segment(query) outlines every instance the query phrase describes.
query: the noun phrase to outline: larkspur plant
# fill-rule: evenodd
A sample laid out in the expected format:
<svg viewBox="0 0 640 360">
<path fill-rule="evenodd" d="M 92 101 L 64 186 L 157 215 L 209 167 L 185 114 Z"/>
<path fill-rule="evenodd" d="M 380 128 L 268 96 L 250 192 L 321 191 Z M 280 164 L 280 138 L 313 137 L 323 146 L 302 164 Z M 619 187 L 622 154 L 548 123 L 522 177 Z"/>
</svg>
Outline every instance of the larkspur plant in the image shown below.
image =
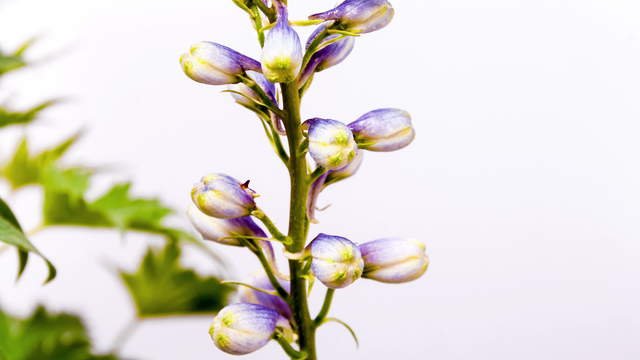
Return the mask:
<svg viewBox="0 0 640 360">
<path fill-rule="evenodd" d="M 227 175 L 217 173 L 204 176 L 191 190 L 193 204 L 188 213 L 193 225 L 205 239 L 228 245 L 246 247 L 257 256 L 265 271 L 256 275 L 250 283 L 229 282 L 244 287 L 238 302 L 228 306 L 217 314 L 210 329 L 211 338 L 218 348 L 230 354 L 248 354 L 261 348 L 271 340 L 277 341 L 290 358 L 316 360 L 315 330 L 328 321 L 337 321 L 353 332 L 345 323 L 328 315 L 335 291 L 364 278 L 386 283 L 401 283 L 415 280 L 426 272 L 429 262 L 423 243 L 409 239 L 385 238 L 358 245 L 347 238 L 320 233 L 307 245 L 310 224 L 317 222 L 314 213 L 317 198 L 325 188 L 355 174 L 361 165 L 364 151 L 385 152 L 398 150 L 410 144 L 415 136 L 409 112 L 387 108 L 370 111 L 348 125 L 333 119 L 314 118 L 302 122 L 300 112 L 301 99 L 317 73 L 340 63 L 352 52 L 357 37 L 385 27 L 393 19 L 394 9 L 386 0 L 347 0 L 330 10 L 309 16 L 306 21 L 290 21 L 286 0 L 234 0 L 235 4 L 248 14 L 256 31 L 262 50 L 261 63 L 215 42 L 199 42 L 180 58 L 184 72 L 195 81 L 211 85 L 227 85 L 235 101 L 257 115 L 272 146 L 289 171 L 291 183 L 289 227 L 285 235 L 256 203 L 257 194 L 249 185 Z M 310 315 L 307 297 L 315 278 L 327 287 L 324 303 L 315 318 Z M 275 262 L 272 242 L 280 243 L 288 260 L 289 274 L 280 273 Z M 317 26 L 304 47 L 293 26 Z M 252 217 L 263 223 L 270 237 L 253 221 Z"/>
</svg>

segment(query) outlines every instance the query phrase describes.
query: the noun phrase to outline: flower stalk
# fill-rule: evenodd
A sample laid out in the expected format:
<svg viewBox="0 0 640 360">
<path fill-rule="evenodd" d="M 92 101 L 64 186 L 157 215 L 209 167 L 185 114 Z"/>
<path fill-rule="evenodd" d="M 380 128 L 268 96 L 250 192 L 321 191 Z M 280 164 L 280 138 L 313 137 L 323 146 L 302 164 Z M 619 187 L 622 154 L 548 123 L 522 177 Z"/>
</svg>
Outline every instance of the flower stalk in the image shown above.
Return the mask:
<svg viewBox="0 0 640 360">
<path fill-rule="evenodd" d="M 310 185 L 307 180 L 307 163 L 304 153 L 297 151 L 291 151 L 289 166 L 291 189 L 290 201 L 289 230 L 288 235 L 292 242 L 287 248 L 288 252 L 296 253 L 303 250 L 307 239 L 309 220 L 307 216 L 307 199 Z M 291 301 L 293 314 L 298 330 L 298 342 L 301 350 L 305 352 L 308 360 L 316 360 L 315 341 L 315 331 L 308 307 L 306 281 L 302 276 L 302 262 L 297 259 L 289 259 L 289 266 L 291 281 Z M 297 86 L 293 83 L 281 84 L 284 108 L 287 114 L 285 125 L 289 145 L 289 149 L 298 150 L 304 139 L 301 127 L 300 100 Z"/>
<path fill-rule="evenodd" d="M 269 141 L 289 172 L 290 190 L 288 228 L 285 235 L 256 203 L 257 193 L 250 188 L 248 181 L 243 183 L 228 175 L 216 173 L 205 176 L 194 187 L 192 193 L 193 206 L 189 214 L 195 228 L 205 239 L 222 244 L 247 248 L 255 254 L 264 271 L 250 283 L 228 282 L 245 290 L 238 303 L 227 306 L 216 317 L 209 333 L 215 345 L 227 353 L 241 355 L 256 351 L 271 341 L 276 341 L 291 359 L 317 360 L 315 336 L 317 328 L 330 320 L 344 325 L 358 342 L 355 333 L 345 322 L 329 315 L 336 291 L 364 278 L 384 283 L 400 283 L 415 280 L 427 270 L 428 261 L 424 245 L 413 240 L 384 238 L 359 245 L 344 237 L 320 233 L 308 244 L 309 224 L 318 222 L 314 215 L 317 198 L 326 187 L 355 175 L 360 167 L 364 151 L 385 152 L 398 150 L 409 145 L 416 135 L 408 112 L 398 109 L 388 108 L 371 111 L 350 123 L 318 117 L 303 120 L 301 114 L 301 97 L 317 73 L 339 64 L 349 56 L 358 37 L 385 27 L 395 12 L 387 0 L 346 0 L 333 9 L 309 16 L 309 21 L 288 21 L 287 0 L 232 0 L 250 16 L 262 50 L 260 62 L 217 43 L 203 42 L 195 45 L 182 59 L 183 71 L 194 80 L 209 85 L 226 84 L 236 103 L 253 112 L 259 119 Z M 327 288 L 323 304 L 315 317 L 311 318 L 308 299 L 316 279 Z M 276 264 L 273 241 L 283 246 L 289 274 L 281 274 Z M 293 26 L 317 25 L 304 48 Z M 259 220 L 271 236 L 252 221 L 252 216 Z"/>
</svg>

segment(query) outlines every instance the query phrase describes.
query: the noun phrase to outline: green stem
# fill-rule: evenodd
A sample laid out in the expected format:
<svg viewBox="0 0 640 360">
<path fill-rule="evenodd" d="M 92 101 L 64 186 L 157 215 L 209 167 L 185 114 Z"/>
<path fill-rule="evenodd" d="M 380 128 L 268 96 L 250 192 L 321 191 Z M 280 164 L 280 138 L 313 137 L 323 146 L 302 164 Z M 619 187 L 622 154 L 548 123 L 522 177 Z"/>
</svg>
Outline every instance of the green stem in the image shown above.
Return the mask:
<svg viewBox="0 0 640 360">
<path fill-rule="evenodd" d="M 241 282 L 233 281 L 221 281 L 220 283 L 224 285 L 240 286 L 245 287 L 246 287 L 255 291 L 263 293 L 274 296 L 278 296 L 277 292 L 264 289 L 256 287 L 252 285 Z"/>
<path fill-rule="evenodd" d="M 288 237 L 293 241 L 286 249 L 292 253 L 297 253 L 303 250 L 306 243 L 309 221 L 307 214 L 307 201 L 309 189 L 307 166 L 305 155 L 297 151 L 304 138 L 301 127 L 300 102 L 298 90 L 295 82 L 291 83 L 281 84 L 284 108 L 287 116 L 284 120 L 290 152 L 289 168 L 291 185 L 289 227 Z M 308 307 L 306 287 L 306 281 L 302 275 L 302 262 L 298 259 L 290 259 L 289 263 L 291 292 L 290 296 L 294 319 L 298 333 L 298 341 L 301 351 L 305 352 L 308 360 L 316 360 L 315 339 L 315 331 Z"/>
<path fill-rule="evenodd" d="M 274 9 L 268 7 L 260 0 L 255 0 L 255 5 L 266 15 L 270 22 L 275 22 L 277 18 L 276 14 Z"/>
<path fill-rule="evenodd" d="M 111 348 L 111 352 L 118 353 L 129 339 L 130 339 L 133 334 L 138 327 L 140 323 L 138 319 L 134 318 L 129 321 L 119 332 L 113 342 Z"/>
<path fill-rule="evenodd" d="M 293 348 L 280 334 L 275 334 L 274 339 L 279 343 L 286 354 L 293 359 L 306 359 L 306 354 L 303 352 L 298 351 Z"/>
<path fill-rule="evenodd" d="M 257 210 L 252 211 L 251 215 L 259 219 L 265 226 L 273 237 L 286 244 L 291 243 L 287 236 L 282 233 L 268 216 L 260 209 L 255 209 Z"/>
<path fill-rule="evenodd" d="M 327 170 L 325 168 L 318 166 L 314 171 L 309 177 L 309 181 L 308 179 L 309 184 L 312 184 L 317 180 L 324 174 L 325 174 Z"/>
<path fill-rule="evenodd" d="M 314 321 L 316 327 L 320 325 L 325 319 L 329 312 L 335 291 L 335 289 L 329 288 L 327 288 L 327 289 L 323 304 L 321 309 Z"/>
<path fill-rule="evenodd" d="M 263 268 L 271 284 L 274 288 L 278 295 L 284 299 L 288 299 L 289 295 L 285 289 L 281 285 L 274 273 L 272 267 L 271 263 L 268 261 L 261 248 L 257 247 L 257 249 L 251 249 L 257 257 Z"/>
</svg>

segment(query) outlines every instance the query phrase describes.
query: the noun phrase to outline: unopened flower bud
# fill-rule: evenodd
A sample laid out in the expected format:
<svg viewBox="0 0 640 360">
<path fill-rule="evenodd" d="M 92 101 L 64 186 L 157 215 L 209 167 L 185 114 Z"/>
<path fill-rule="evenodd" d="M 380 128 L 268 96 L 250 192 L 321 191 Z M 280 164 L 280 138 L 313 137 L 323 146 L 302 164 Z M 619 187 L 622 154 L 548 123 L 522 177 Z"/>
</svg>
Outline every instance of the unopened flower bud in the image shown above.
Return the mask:
<svg viewBox="0 0 640 360">
<path fill-rule="evenodd" d="M 261 71 L 261 66 L 259 62 L 234 50 L 219 44 L 211 42 L 199 42 L 191 47 L 189 52 L 182 55 L 180 59 L 181 64 L 186 75 L 198 82 L 206 84 L 215 85 L 232 84 L 240 81 L 239 76 L 248 70 Z"/>
<path fill-rule="evenodd" d="M 354 159 L 358 148 L 351 130 L 345 125 L 339 121 L 327 119 L 314 118 L 305 121 L 304 126 L 308 131 L 309 147 L 308 145 L 309 153 L 315 162 L 320 166 L 329 170 L 342 168 Z"/>
<path fill-rule="evenodd" d="M 314 72 L 319 72 L 342 62 L 352 51 L 355 43 L 355 37 L 349 36 L 328 45 L 315 52 L 310 59 L 304 70 L 298 85 L 302 86 Z M 312 34 L 308 40 L 306 47 L 308 48 L 313 41 L 328 27 L 324 24 L 318 27 Z M 327 36 L 324 40 L 325 42 L 332 40 L 342 35 L 335 34 Z"/>
<path fill-rule="evenodd" d="M 335 20 L 337 29 L 358 33 L 368 33 L 382 28 L 389 24 L 392 19 L 394 14 L 394 10 L 389 2 L 385 0 L 346 0 L 333 9 L 320 13 L 309 16 L 309 19 L 318 20 Z"/>
<path fill-rule="evenodd" d="M 404 110 L 388 108 L 382 109 L 374 110 L 363 115 L 358 119 L 348 125 L 353 133 L 359 148 L 374 151 L 386 152 L 400 149 L 405 147 L 411 143 L 415 137 L 415 131 L 412 125 L 410 114 Z"/>
<path fill-rule="evenodd" d="M 228 90 L 232 90 L 231 95 L 238 104 L 253 108 L 257 102 L 262 103 L 263 101 L 255 91 L 243 83 L 238 83 L 236 84 L 232 84 L 228 86 Z M 253 71 L 247 71 L 246 74 L 250 78 L 261 88 L 274 103 L 276 103 L 275 90 L 274 84 L 270 82 L 260 73 Z"/>
<path fill-rule="evenodd" d="M 374 280 L 386 283 L 402 283 L 411 281 L 417 279 L 425 273 L 429 264 L 429 259 L 425 252 L 425 245 L 417 240 L 394 238 L 386 238 L 364 243 L 359 246 L 365 264 L 363 277 Z"/>
<path fill-rule="evenodd" d="M 352 176 L 357 172 L 361 165 L 363 160 L 363 155 L 364 151 L 360 150 L 357 150 L 356 155 L 353 160 L 343 167 L 341 168 L 329 171 L 325 180 L 324 181 L 324 185 L 325 187 L 329 185 L 343 180 Z"/>
<path fill-rule="evenodd" d="M 202 178 L 200 182 L 195 185 L 191 191 L 191 195 L 193 202 L 201 211 L 210 216 L 222 219 L 228 219 L 246 216 L 256 209 L 256 205 L 254 201 L 255 193 L 244 184 L 229 176 L 222 174 L 210 174 Z"/>
<path fill-rule="evenodd" d="M 216 316 L 210 328 L 209 333 L 215 345 L 221 350 L 227 353 L 235 355 L 242 355 L 251 353 L 261 348 L 270 341 L 278 326 L 278 322 L 281 317 L 275 310 L 260 305 L 244 303 L 239 303 L 226 306 Z"/>
<path fill-rule="evenodd" d="M 278 8 L 279 16 L 275 26 L 269 32 L 266 37 L 263 49 L 262 58 L 262 72 L 269 81 L 274 82 L 285 83 L 293 81 L 298 75 L 301 68 L 303 57 L 303 49 L 298 34 L 288 23 L 287 9 L 277 1 L 275 3 Z"/>
<path fill-rule="evenodd" d="M 319 280 L 327 287 L 336 289 L 345 287 L 351 284 L 358 279 L 362 275 L 364 264 L 360 251 L 357 245 L 343 237 L 320 234 L 306 247 L 312 259 L 311 268 L 314 275 Z"/>
<path fill-rule="evenodd" d="M 246 216 L 230 219 L 222 219 L 209 216 L 205 214 L 192 204 L 187 210 L 187 214 L 194 228 L 202 235 L 203 239 L 216 242 L 227 245 L 238 246 L 245 246 L 241 238 L 242 236 L 267 238 L 267 236 L 261 228 L 254 222 L 250 216 Z"/>
<path fill-rule="evenodd" d="M 280 296 L 272 295 L 245 287 L 240 288 L 240 293 L 239 302 L 257 304 L 276 310 L 281 315 L 288 319 L 291 319 L 292 314 L 289 306 Z M 275 290 L 269 279 L 263 271 L 257 275 L 253 276 L 249 284 L 257 288 L 271 291 Z M 289 281 L 279 280 L 280 285 L 287 291 L 289 291 L 290 287 Z"/>
</svg>

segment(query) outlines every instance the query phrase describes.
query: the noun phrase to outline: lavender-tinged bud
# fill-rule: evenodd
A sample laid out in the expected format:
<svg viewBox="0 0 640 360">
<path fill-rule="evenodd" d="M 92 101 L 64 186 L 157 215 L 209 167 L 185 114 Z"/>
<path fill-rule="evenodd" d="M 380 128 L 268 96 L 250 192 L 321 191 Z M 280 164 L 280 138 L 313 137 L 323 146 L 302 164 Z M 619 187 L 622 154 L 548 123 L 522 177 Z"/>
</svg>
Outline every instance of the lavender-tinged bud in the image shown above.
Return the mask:
<svg viewBox="0 0 640 360">
<path fill-rule="evenodd" d="M 256 102 L 260 103 L 264 102 L 255 91 L 243 83 L 228 85 L 228 90 L 232 90 L 231 95 L 238 104 L 250 107 L 255 107 Z M 246 74 L 250 78 L 265 92 L 274 103 L 276 103 L 275 88 L 274 84 L 270 82 L 260 73 L 253 71 L 247 71 Z"/>
<path fill-rule="evenodd" d="M 251 353 L 261 348 L 269 342 L 275 332 L 281 317 L 275 310 L 260 305 L 244 303 L 239 303 L 226 306 L 216 316 L 209 330 L 209 333 L 215 345 L 221 350 L 227 353 L 235 355 L 242 355 Z"/>
<path fill-rule="evenodd" d="M 333 170 L 329 170 L 312 183 L 309 191 L 309 195 L 307 205 L 307 214 L 311 222 L 316 223 L 318 222 L 315 216 L 317 201 L 320 194 L 327 186 L 345 179 L 355 174 L 360 167 L 363 159 L 363 150 L 357 150 L 355 158 L 345 166 L 341 168 Z"/>
<path fill-rule="evenodd" d="M 363 115 L 358 119 L 348 125 L 353 133 L 359 148 L 374 151 L 385 152 L 397 150 L 406 147 L 412 142 L 415 137 L 415 131 L 413 127 L 410 114 L 404 110 L 388 108 L 382 109 L 374 110 Z"/>
<path fill-rule="evenodd" d="M 312 258 L 311 268 L 314 275 L 319 280 L 327 287 L 336 289 L 348 286 L 361 277 L 364 267 L 364 263 L 358 246 L 349 240 L 343 237 L 320 234 L 307 246 L 307 250 Z"/>
<path fill-rule="evenodd" d="M 254 290 L 246 287 L 241 287 L 239 301 L 245 303 L 251 303 L 261 305 L 277 311 L 281 315 L 288 319 L 291 319 L 292 313 L 289 306 L 281 297 Z M 260 274 L 253 277 L 249 283 L 251 285 L 257 288 L 271 291 L 275 290 L 268 277 L 262 271 Z M 290 285 L 289 281 L 279 280 L 280 285 L 288 292 L 290 289 Z"/>
<path fill-rule="evenodd" d="M 200 182 L 195 185 L 191 191 L 191 195 L 193 202 L 201 211 L 210 216 L 222 219 L 231 219 L 246 216 L 256 209 L 256 205 L 254 201 L 255 193 L 244 184 L 241 183 L 232 177 L 222 174 L 210 174 L 202 178 Z"/>
<path fill-rule="evenodd" d="M 362 163 L 363 159 L 363 155 L 364 151 L 361 150 L 357 150 L 355 158 L 345 166 L 341 168 L 334 170 L 329 171 L 326 178 L 324 182 L 324 187 L 329 185 L 340 181 L 350 177 L 354 175 L 359 169 Z"/>
<path fill-rule="evenodd" d="M 355 44 L 355 38 L 350 36 L 349 36 L 326 46 L 315 52 L 310 59 L 304 70 L 298 85 L 302 86 L 314 72 L 319 72 L 342 62 L 351 52 Z M 311 43 L 327 28 L 327 24 L 322 24 L 315 30 L 309 38 L 306 45 L 307 49 L 308 49 Z M 326 41 L 330 41 L 342 35 L 330 35 L 323 40 Z"/>
<path fill-rule="evenodd" d="M 315 162 L 320 166 L 329 170 L 342 168 L 354 159 L 358 148 L 350 129 L 345 125 L 339 121 L 327 119 L 314 118 L 308 120 L 303 124 L 304 128 L 308 129 L 309 148 L 309 153 Z"/>
<path fill-rule="evenodd" d="M 394 15 L 394 10 L 389 2 L 385 0 L 346 0 L 336 7 L 327 11 L 309 16 L 309 19 L 316 20 L 335 20 L 337 24 L 335 26 L 339 29 L 357 33 L 368 33 L 382 28 L 389 24 Z"/>
<path fill-rule="evenodd" d="M 300 39 L 297 33 L 288 23 L 287 9 L 277 1 L 275 3 L 278 8 L 279 17 L 274 28 L 270 30 L 266 37 L 263 49 L 262 58 L 262 71 L 266 78 L 272 82 L 287 83 L 293 81 L 298 75 L 302 66 L 303 56 L 303 50 Z"/>
<path fill-rule="evenodd" d="M 253 237 L 260 237 L 267 238 L 265 232 L 254 222 L 250 216 L 246 216 L 230 219 L 219 219 L 205 214 L 192 204 L 187 210 L 187 214 L 194 228 L 202 235 L 203 239 L 216 242 L 227 245 L 238 246 L 245 246 L 240 237 L 244 236 Z"/>
<path fill-rule="evenodd" d="M 259 62 L 234 50 L 219 44 L 211 42 L 199 42 L 191 47 L 189 52 L 182 55 L 180 59 L 181 64 L 186 75 L 198 82 L 206 84 L 215 85 L 232 84 L 240 81 L 239 76 L 248 70 L 261 72 L 261 66 Z"/>
<path fill-rule="evenodd" d="M 429 264 L 429 259 L 425 252 L 425 245 L 417 240 L 394 238 L 386 238 L 364 243 L 359 246 L 365 264 L 363 277 L 374 280 L 386 283 L 402 283 L 411 281 L 417 279 L 425 273 Z"/>
</svg>

